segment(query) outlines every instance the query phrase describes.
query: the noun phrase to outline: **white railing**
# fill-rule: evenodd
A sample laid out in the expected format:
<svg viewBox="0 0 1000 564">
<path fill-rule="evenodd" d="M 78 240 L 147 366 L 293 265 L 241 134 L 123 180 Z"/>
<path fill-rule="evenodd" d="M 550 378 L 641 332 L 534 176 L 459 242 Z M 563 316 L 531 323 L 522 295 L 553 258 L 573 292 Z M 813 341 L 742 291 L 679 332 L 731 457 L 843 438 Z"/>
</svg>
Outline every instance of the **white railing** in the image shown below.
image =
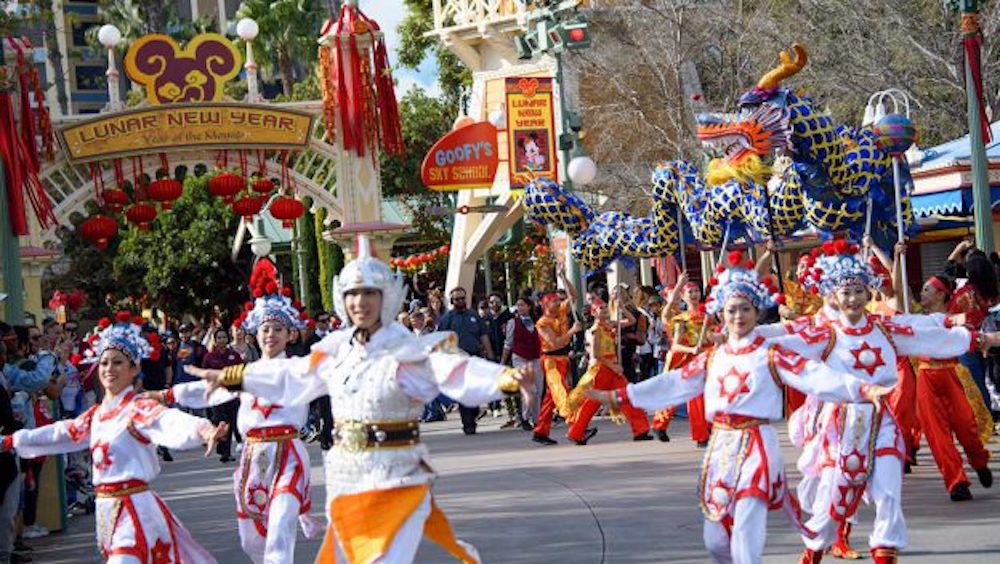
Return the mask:
<svg viewBox="0 0 1000 564">
<path fill-rule="evenodd" d="M 433 6 L 435 29 L 439 30 L 448 27 L 477 25 L 490 22 L 519 16 L 531 10 L 533 3 L 529 0 L 433 0 Z"/>
</svg>

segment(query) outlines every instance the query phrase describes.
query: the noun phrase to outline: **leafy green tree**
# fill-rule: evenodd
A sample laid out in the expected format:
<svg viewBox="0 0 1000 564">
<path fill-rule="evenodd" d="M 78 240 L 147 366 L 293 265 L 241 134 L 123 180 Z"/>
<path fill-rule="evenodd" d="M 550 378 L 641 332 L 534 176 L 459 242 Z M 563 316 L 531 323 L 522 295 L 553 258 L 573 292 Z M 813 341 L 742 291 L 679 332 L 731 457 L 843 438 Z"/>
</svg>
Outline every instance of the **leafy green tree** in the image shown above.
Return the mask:
<svg viewBox="0 0 1000 564">
<path fill-rule="evenodd" d="M 328 14 L 323 2 L 319 0 L 244 0 L 235 14 L 237 19 L 248 17 L 254 19 L 259 27 L 259 34 L 254 41 L 255 53 L 259 54 L 258 63 L 262 69 L 273 72 L 276 70 L 281 77 L 284 96 L 291 96 L 295 80 L 294 69 L 297 63 L 302 69 L 312 69 L 318 58 L 316 38 L 324 21 Z M 236 42 L 242 47 L 242 39 Z"/>
<path fill-rule="evenodd" d="M 315 216 L 307 210 L 312 206 L 308 198 L 304 201 L 307 211 L 297 222 L 296 236 L 301 248 L 298 255 L 304 262 L 304 271 L 306 275 L 306 293 L 300 297 L 306 308 L 311 314 L 319 310 L 322 304 L 322 299 L 320 291 L 320 267 L 315 229 Z"/>
<path fill-rule="evenodd" d="M 398 61 L 405 68 L 416 69 L 429 56 L 434 56 L 438 66 L 438 82 L 447 103 L 457 109 L 467 101 L 472 82 L 471 71 L 441 42 L 436 38 L 425 34 L 433 29 L 433 8 L 431 0 L 402 0 L 408 14 L 398 27 L 400 44 L 397 48 Z"/>
<path fill-rule="evenodd" d="M 314 216 L 314 229 L 315 241 L 318 253 L 319 277 L 318 283 L 323 310 L 331 311 L 333 307 L 332 294 L 332 277 L 340 271 L 332 249 L 340 250 L 338 246 L 323 239 L 322 234 L 326 228 L 324 222 L 327 214 L 325 208 L 319 208 Z"/>
<path fill-rule="evenodd" d="M 246 300 L 245 285 L 249 275 L 247 264 L 234 264 L 230 256 L 231 234 L 235 231 L 237 219 L 228 206 L 207 192 L 207 176 L 188 175 L 183 178 L 184 194 L 174 205 L 172 211 L 158 214 L 149 231 L 144 232 L 132 227 L 123 233 L 113 263 L 115 277 L 140 281 L 152 304 L 175 317 L 188 313 L 204 319 L 216 305 L 227 311 Z"/>
<path fill-rule="evenodd" d="M 197 34 L 214 31 L 218 28 L 217 21 L 214 15 L 206 15 L 192 21 L 180 19 L 176 12 L 174 3 L 162 0 L 99 0 L 98 13 L 104 23 L 109 23 L 116 26 L 122 34 L 122 41 L 118 48 L 123 54 L 138 38 L 151 33 L 163 33 L 180 42 L 185 42 Z M 86 41 L 92 48 L 104 51 L 97 39 L 97 32 L 101 25 L 94 25 L 86 31 Z"/>
</svg>

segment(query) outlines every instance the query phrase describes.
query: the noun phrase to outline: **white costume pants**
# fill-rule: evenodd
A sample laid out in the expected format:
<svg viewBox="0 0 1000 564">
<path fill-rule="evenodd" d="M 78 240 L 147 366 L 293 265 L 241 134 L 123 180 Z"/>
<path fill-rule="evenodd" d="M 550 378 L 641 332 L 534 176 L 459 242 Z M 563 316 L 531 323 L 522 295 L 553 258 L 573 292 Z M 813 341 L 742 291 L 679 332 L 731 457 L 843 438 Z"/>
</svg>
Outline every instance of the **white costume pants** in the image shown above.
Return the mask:
<svg viewBox="0 0 1000 564">
<path fill-rule="evenodd" d="M 870 503 L 874 503 L 876 512 L 873 531 L 869 538 L 869 548 L 881 547 L 903 549 L 908 543 L 906 527 L 901 504 L 901 492 L 903 473 L 903 467 L 899 458 L 892 455 L 876 456 L 874 468 L 865 492 L 865 500 Z M 807 548 L 818 551 L 826 549 L 836 541 L 837 537 L 838 522 L 832 518 L 830 511 L 831 501 L 831 493 L 838 470 L 833 467 L 824 469 L 813 506 L 813 516 L 805 525 L 818 535 L 814 538 L 802 537 Z"/>
<path fill-rule="evenodd" d="M 290 493 L 281 493 L 270 501 L 266 528 L 267 536 L 261 536 L 251 519 L 239 519 L 238 524 L 241 547 L 254 564 L 284 564 L 293 562 L 300 508 L 299 500 Z"/>
<path fill-rule="evenodd" d="M 717 564 L 757 564 L 761 562 L 766 539 L 768 506 L 764 501 L 756 497 L 744 497 L 736 502 L 732 513 L 733 519 L 732 530 L 727 532 L 726 527 L 720 522 L 704 520 L 703 535 L 704 543 L 709 553 L 710 561 Z"/>
</svg>

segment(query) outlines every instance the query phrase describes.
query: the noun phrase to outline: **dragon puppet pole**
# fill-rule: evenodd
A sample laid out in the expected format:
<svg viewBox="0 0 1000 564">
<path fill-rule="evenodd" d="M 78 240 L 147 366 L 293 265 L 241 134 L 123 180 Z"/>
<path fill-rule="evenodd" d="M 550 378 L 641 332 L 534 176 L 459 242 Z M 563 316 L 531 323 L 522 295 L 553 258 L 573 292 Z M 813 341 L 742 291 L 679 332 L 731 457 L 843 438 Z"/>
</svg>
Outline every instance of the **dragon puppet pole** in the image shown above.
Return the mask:
<svg viewBox="0 0 1000 564">
<path fill-rule="evenodd" d="M 903 224 L 902 201 L 902 180 L 900 176 L 901 172 L 901 155 L 894 153 L 892 157 L 894 183 L 896 220 L 897 232 L 897 243 L 905 243 L 905 237 Z M 910 301 L 907 274 L 907 265 L 905 252 L 899 254 L 899 260 L 900 276 L 902 288 L 901 289 L 903 301 L 903 311 L 908 314 L 910 309 Z"/>
<path fill-rule="evenodd" d="M 773 213 L 770 199 L 769 182 L 764 184 L 764 196 L 766 213 L 768 214 L 768 228 L 771 241 L 775 243 L 776 250 L 777 239 L 775 235 Z M 778 280 L 779 290 L 783 294 L 785 290 L 779 257 L 773 255 L 770 260 L 775 267 Z"/>
<path fill-rule="evenodd" d="M 687 272 L 686 249 L 686 245 L 684 236 L 683 217 L 680 206 L 677 207 L 677 221 L 679 241 L 680 267 L 682 272 Z"/>
<path fill-rule="evenodd" d="M 728 247 L 732 223 L 730 222 L 726 225 L 722 246 L 720 249 L 720 254 L 719 259 L 716 263 L 716 266 L 722 265 L 726 252 L 727 247 Z M 708 320 L 708 315 L 706 311 L 703 317 L 702 325 L 697 343 L 695 347 L 696 349 L 700 349 L 703 344 L 705 336 L 707 332 Z"/>
<path fill-rule="evenodd" d="M 872 198 L 870 192 L 866 198 L 866 221 L 864 235 L 866 237 L 870 236 L 871 232 L 872 220 L 873 213 L 872 204 Z M 864 255 L 866 260 L 871 251 L 867 248 L 864 248 Z"/>
</svg>

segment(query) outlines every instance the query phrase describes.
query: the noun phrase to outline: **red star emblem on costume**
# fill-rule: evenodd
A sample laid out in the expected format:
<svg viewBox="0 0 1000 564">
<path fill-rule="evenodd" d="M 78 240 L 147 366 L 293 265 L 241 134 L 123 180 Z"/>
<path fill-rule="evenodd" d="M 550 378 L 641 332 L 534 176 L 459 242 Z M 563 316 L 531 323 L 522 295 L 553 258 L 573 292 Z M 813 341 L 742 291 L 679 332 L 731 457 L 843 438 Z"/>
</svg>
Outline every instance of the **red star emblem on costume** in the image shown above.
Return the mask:
<svg viewBox="0 0 1000 564">
<path fill-rule="evenodd" d="M 151 551 L 152 564 L 167 564 L 171 563 L 171 543 L 165 542 L 161 539 L 157 539 L 157 540 Z"/>
<path fill-rule="evenodd" d="M 729 371 L 719 377 L 720 397 L 724 397 L 728 403 L 732 403 L 739 395 L 751 392 L 746 382 L 749 377 L 749 372 L 739 372 L 735 367 L 731 367 Z"/>
<path fill-rule="evenodd" d="M 853 483 L 858 483 L 861 475 L 867 473 L 866 462 L 866 456 L 856 448 L 849 453 L 841 457 L 840 466 L 843 473 L 848 476 L 849 480 Z"/>
<path fill-rule="evenodd" d="M 711 509 L 713 513 L 718 514 L 724 513 L 732 500 L 732 488 L 726 485 L 720 477 L 715 483 L 710 486 L 708 497 L 705 504 Z"/>
<path fill-rule="evenodd" d="M 112 465 L 112 458 L 109 453 L 110 443 L 99 441 L 90 448 L 94 469 L 99 470 L 106 470 Z"/>
<path fill-rule="evenodd" d="M 257 484 L 249 488 L 247 504 L 255 509 L 259 513 L 264 513 L 267 508 L 269 501 L 269 497 L 267 489 L 263 484 Z"/>
<path fill-rule="evenodd" d="M 266 420 L 273 411 L 280 408 L 282 406 L 268 402 L 265 400 L 261 400 L 255 396 L 251 408 L 250 409 L 260 411 Z"/>
<path fill-rule="evenodd" d="M 869 376 L 874 376 L 875 371 L 880 367 L 886 364 L 882 357 L 881 348 L 877 347 L 871 347 L 866 341 L 858 348 L 850 351 L 856 360 L 853 368 L 865 370 Z"/>
</svg>

